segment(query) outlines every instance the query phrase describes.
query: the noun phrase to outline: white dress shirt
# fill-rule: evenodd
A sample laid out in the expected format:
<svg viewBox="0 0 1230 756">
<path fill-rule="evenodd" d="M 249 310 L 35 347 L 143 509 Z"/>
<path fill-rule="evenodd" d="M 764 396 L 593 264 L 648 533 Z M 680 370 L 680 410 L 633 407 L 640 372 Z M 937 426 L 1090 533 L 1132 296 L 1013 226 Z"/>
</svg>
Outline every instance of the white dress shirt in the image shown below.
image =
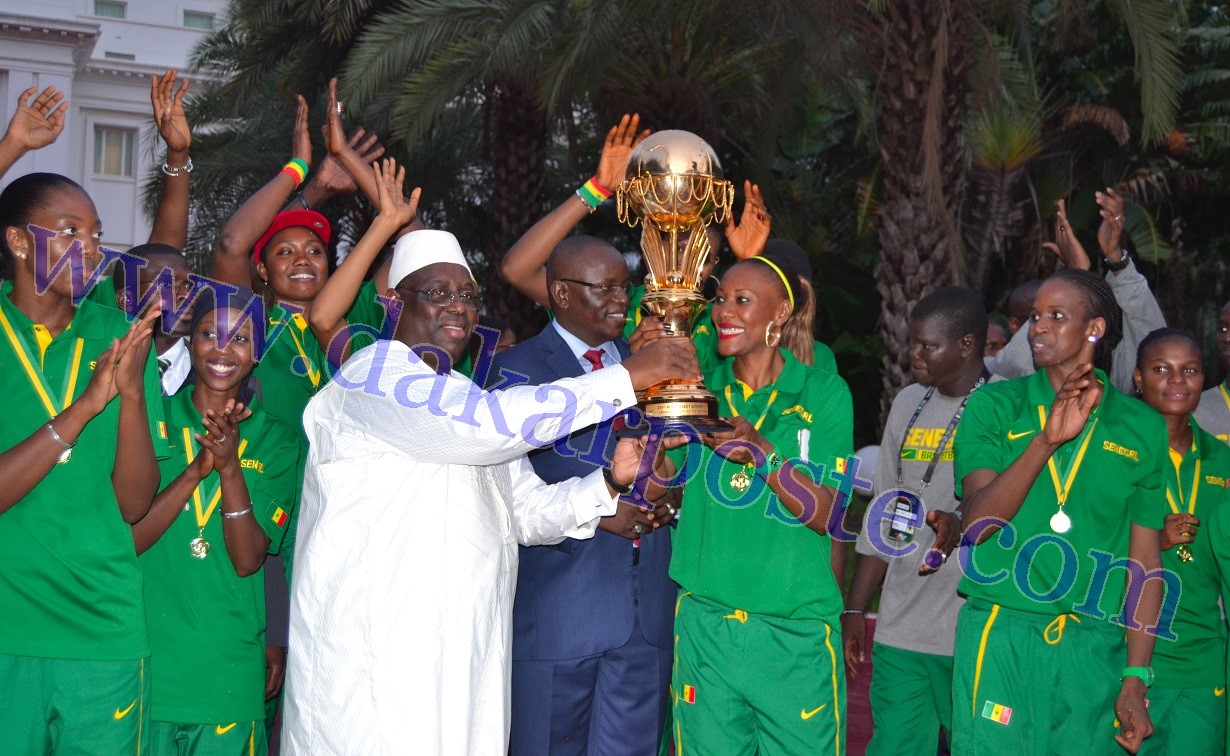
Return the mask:
<svg viewBox="0 0 1230 756">
<path fill-rule="evenodd" d="M 621 363 L 621 357 L 613 341 L 608 341 L 596 347 L 591 347 L 560 325 L 558 319 L 552 319 L 551 324 L 569 347 L 586 374 L 592 372 L 593 366 L 591 362 L 582 355 L 590 349 L 599 349 L 602 353 L 601 360 L 604 367 L 608 367 Z"/>
<path fill-rule="evenodd" d="M 166 351 L 156 357 L 160 362 L 164 360 L 169 361 L 169 365 L 161 374 L 161 383 L 164 396 L 173 396 L 182 387 L 192 368 L 190 353 L 186 338 L 180 337 Z"/>
</svg>

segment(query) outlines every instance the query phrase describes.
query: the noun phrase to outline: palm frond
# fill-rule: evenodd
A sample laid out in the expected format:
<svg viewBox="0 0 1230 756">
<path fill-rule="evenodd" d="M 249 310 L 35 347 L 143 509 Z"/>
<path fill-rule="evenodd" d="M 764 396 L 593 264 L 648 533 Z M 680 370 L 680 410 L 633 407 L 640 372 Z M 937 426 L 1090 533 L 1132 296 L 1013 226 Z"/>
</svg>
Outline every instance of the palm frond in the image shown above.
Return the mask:
<svg viewBox="0 0 1230 756">
<path fill-rule="evenodd" d="M 1131 138 L 1130 127 L 1123 115 L 1116 109 L 1108 106 L 1088 103 L 1071 105 L 1064 111 L 1061 128 L 1066 131 L 1094 128 L 1107 132 L 1122 147 L 1126 147 Z"/>
<path fill-rule="evenodd" d="M 1133 44 L 1136 76 L 1141 85 L 1142 141 L 1147 145 L 1159 142 L 1174 125 L 1183 81 L 1183 74 L 1179 57 L 1178 32 L 1179 14 L 1174 4 L 1165 0 L 1106 0 L 1107 5 L 1123 23 Z"/>
<path fill-rule="evenodd" d="M 1165 236 L 1159 228 L 1155 218 L 1141 204 L 1129 203 L 1124 206 L 1125 228 L 1139 258 L 1155 263 L 1167 260 L 1172 255 L 1172 250 Z"/>
</svg>

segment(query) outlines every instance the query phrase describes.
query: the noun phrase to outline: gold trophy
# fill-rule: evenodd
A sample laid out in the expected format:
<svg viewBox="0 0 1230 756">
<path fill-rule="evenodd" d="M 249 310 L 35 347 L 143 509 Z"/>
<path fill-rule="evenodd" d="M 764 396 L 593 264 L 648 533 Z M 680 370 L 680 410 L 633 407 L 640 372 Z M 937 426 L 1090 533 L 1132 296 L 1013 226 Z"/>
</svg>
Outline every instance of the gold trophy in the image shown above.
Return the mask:
<svg viewBox="0 0 1230 756">
<path fill-rule="evenodd" d="M 634 228 L 639 222 L 643 228 L 641 246 L 648 272 L 641 307 L 647 312 L 663 321 L 667 331 L 674 337 L 690 338 L 691 327 L 707 303 L 701 292 L 703 265 L 711 252 L 705 229 L 712 222 L 723 223 L 732 209 L 734 186 L 723 178 L 721 166 L 711 146 L 695 134 L 677 129 L 655 132 L 641 142 L 629 157 L 625 180 L 616 190 L 618 220 Z M 681 429 L 686 425 L 702 433 L 731 427 L 718 417 L 716 398 L 701 384 L 677 378 L 654 385 L 637 395 L 642 410 L 656 429 Z"/>
</svg>

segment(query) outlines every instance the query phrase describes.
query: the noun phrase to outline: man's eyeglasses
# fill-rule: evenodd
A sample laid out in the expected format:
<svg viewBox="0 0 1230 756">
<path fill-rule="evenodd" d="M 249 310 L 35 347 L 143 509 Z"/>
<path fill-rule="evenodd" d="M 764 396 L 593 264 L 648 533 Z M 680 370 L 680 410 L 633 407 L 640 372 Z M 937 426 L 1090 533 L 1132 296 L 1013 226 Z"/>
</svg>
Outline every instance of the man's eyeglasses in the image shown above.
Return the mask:
<svg viewBox="0 0 1230 756">
<path fill-rule="evenodd" d="M 631 284 L 628 280 L 618 284 L 595 283 L 566 278 L 560 278 L 556 280 L 579 285 L 586 287 L 602 298 L 609 298 L 621 293 L 626 295 Z"/>
<path fill-rule="evenodd" d="M 482 306 L 484 299 L 478 292 L 470 291 L 451 292 L 440 288 L 436 288 L 425 290 L 395 288 L 399 291 L 412 291 L 418 294 L 429 303 L 435 306 L 448 306 L 456 299 L 461 301 L 462 305 L 473 310 L 477 310 Z"/>
</svg>

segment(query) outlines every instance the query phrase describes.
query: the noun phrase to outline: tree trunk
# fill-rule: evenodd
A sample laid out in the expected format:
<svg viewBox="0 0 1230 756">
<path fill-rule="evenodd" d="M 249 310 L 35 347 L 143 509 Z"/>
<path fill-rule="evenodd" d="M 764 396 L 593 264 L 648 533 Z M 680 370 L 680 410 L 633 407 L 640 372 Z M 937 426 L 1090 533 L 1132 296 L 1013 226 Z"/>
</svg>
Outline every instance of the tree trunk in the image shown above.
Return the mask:
<svg viewBox="0 0 1230 756">
<path fill-rule="evenodd" d="M 883 218 L 879 233 L 882 259 L 876 273 L 878 290 L 882 298 L 881 332 L 884 346 L 881 427 L 897 392 L 910 382 L 908 314 L 921 298 L 938 287 L 963 282 L 961 246 L 957 224 L 966 184 L 965 157 L 960 134 L 966 113 L 965 71 L 968 60 L 966 14 L 972 11 L 958 0 L 889 0 L 878 22 L 882 38 L 884 65 L 877 87 L 877 127 L 884 174 Z"/>
<path fill-rule="evenodd" d="M 515 289 L 498 272 L 504 253 L 537 220 L 541 212 L 540 194 L 543 185 L 548 134 L 547 119 L 530 86 L 520 81 L 505 81 L 489 89 L 489 108 L 490 128 L 488 136 L 494 192 L 492 213 L 494 226 L 490 234 L 486 260 L 491 272 L 487 307 L 495 314 L 504 319 L 521 340 L 534 336 L 541 324 L 542 315 L 533 302 Z"/>
</svg>

